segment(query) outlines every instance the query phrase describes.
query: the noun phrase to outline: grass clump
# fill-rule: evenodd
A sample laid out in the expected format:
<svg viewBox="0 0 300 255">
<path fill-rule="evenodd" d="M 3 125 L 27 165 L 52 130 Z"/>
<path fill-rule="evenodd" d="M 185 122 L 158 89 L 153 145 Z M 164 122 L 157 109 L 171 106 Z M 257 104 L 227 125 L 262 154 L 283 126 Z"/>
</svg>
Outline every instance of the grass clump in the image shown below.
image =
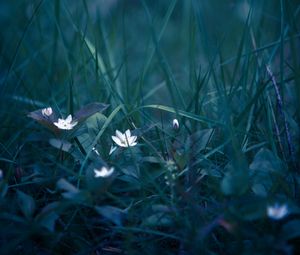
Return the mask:
<svg viewBox="0 0 300 255">
<path fill-rule="evenodd" d="M 0 4 L 1 33 L 0 92 L 0 254 L 264 254 L 296 254 L 299 250 L 300 225 L 299 210 L 299 75 L 299 8 L 297 1 L 195 1 L 191 0 L 139 1 L 112 0 L 108 1 L 83 1 L 56 0 L 52 1 L 34 1 L 4 2 Z"/>
</svg>

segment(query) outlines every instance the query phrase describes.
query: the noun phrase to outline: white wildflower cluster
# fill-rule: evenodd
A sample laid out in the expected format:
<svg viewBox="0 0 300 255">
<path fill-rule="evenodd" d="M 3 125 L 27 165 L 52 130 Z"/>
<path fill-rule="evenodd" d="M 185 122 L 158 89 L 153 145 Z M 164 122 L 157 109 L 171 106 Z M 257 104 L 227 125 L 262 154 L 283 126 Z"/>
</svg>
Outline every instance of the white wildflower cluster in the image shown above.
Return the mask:
<svg viewBox="0 0 300 255">
<path fill-rule="evenodd" d="M 70 130 L 74 128 L 78 123 L 77 121 L 74 121 L 72 115 L 68 115 L 66 119 L 60 118 L 58 118 L 58 120 L 52 123 L 58 128 L 64 130 Z M 51 116 L 53 114 L 53 110 L 52 107 L 48 107 L 41 110 L 43 116 L 47 118 Z"/>
<path fill-rule="evenodd" d="M 164 175 L 166 185 L 171 186 L 171 187 L 175 186 L 175 182 L 177 178 L 178 175 L 177 172 L 178 169 L 176 163 L 172 160 L 168 160 L 166 163 L 166 168 L 167 170 L 165 176 Z"/>
<path fill-rule="evenodd" d="M 112 136 L 112 140 L 114 141 L 117 146 L 124 147 L 132 147 L 136 145 L 137 145 L 137 136 L 132 135 L 130 130 L 128 129 L 123 133 L 116 129 L 115 136 Z M 58 118 L 58 120 L 52 123 L 58 128 L 64 130 L 70 130 L 74 128 L 78 123 L 77 121 L 74 121 L 72 115 L 68 115 L 67 118 L 63 119 L 64 118 Z M 114 171 L 114 167 L 108 168 L 104 166 L 100 169 L 94 169 L 95 178 L 106 178 L 112 175 Z M 47 118 L 51 116 L 53 113 L 53 111 L 51 107 L 47 107 L 47 108 L 42 109 L 42 115 Z M 116 146 L 112 146 L 110 150 L 109 155 L 111 155 L 117 148 Z M 96 148 L 93 148 L 93 150 L 99 157 L 100 155 Z"/>
</svg>

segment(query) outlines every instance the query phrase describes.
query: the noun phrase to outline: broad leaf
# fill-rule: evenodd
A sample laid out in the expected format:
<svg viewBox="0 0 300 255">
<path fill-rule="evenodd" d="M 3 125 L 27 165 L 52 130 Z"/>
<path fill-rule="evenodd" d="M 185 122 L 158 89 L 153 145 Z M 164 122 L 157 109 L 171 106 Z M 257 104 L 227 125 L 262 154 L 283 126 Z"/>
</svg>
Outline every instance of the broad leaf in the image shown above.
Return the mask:
<svg viewBox="0 0 300 255">
<path fill-rule="evenodd" d="M 65 179 L 62 179 L 58 180 L 57 184 L 57 188 L 62 190 L 74 193 L 78 193 L 79 192 L 79 188 L 78 190 L 74 185 L 70 183 L 66 180 Z"/>
<path fill-rule="evenodd" d="M 19 206 L 22 212 L 26 217 L 26 218 L 30 219 L 34 213 L 36 207 L 34 199 L 30 196 L 26 194 L 21 191 L 18 190 L 17 193 L 17 198 Z"/>
<path fill-rule="evenodd" d="M 57 132 L 59 129 L 52 123 L 56 121 L 57 121 L 58 117 L 57 117 L 56 113 L 53 112 L 52 115 L 48 116 L 44 116 L 42 113 L 42 110 L 44 109 L 40 109 L 29 113 L 27 116 L 35 120 L 40 124 L 43 126 L 44 126 L 49 129 L 53 132 Z"/>
<path fill-rule="evenodd" d="M 282 161 L 277 157 L 273 153 L 273 152 L 267 149 L 263 148 L 256 153 L 253 161 L 250 165 L 250 172 L 252 187 L 252 191 L 256 194 L 260 196 L 267 196 L 269 192 L 272 188 L 274 184 L 278 185 L 277 178 L 283 178 L 286 172 L 286 168 Z"/>
<path fill-rule="evenodd" d="M 96 206 L 95 208 L 98 213 L 109 220 L 113 223 L 118 226 L 122 226 L 122 224 L 123 220 L 126 215 L 126 210 L 123 210 L 116 207 L 110 206 Z"/>
<path fill-rule="evenodd" d="M 49 116 L 45 116 L 41 113 L 43 109 L 39 109 L 37 110 L 29 113 L 27 116 L 35 120 L 42 125 L 49 129 L 53 132 L 56 133 L 60 132 L 61 130 L 56 127 L 53 123 L 58 120 L 59 115 L 58 114 L 54 112 Z M 78 111 L 74 114 L 73 119 L 74 120 L 79 122 L 79 123 L 83 121 L 87 118 L 98 112 L 99 113 L 107 109 L 108 105 L 100 103 L 92 103 L 85 106 L 84 106 Z"/>
<path fill-rule="evenodd" d="M 187 143 L 186 144 L 187 150 L 193 151 L 193 154 L 196 154 L 205 149 L 213 133 L 213 129 L 205 129 L 203 130 L 197 131 L 197 132 L 188 137 Z"/>
<path fill-rule="evenodd" d="M 72 146 L 72 144 L 67 141 L 53 138 L 49 139 L 50 146 L 51 144 L 54 148 L 67 152 L 69 152 Z"/>
<path fill-rule="evenodd" d="M 52 232 L 54 232 L 55 228 L 55 223 L 58 218 L 59 218 L 59 214 L 57 213 L 58 209 L 61 204 L 58 202 L 53 202 L 44 207 L 40 213 L 35 217 L 35 221 L 41 226 L 46 228 L 47 229 Z"/>
<path fill-rule="evenodd" d="M 173 221 L 169 215 L 163 212 L 159 212 L 161 213 L 156 213 L 148 217 L 143 221 L 143 225 L 155 227 L 168 226 L 169 226 L 173 225 Z"/>
<path fill-rule="evenodd" d="M 248 188 L 248 169 L 242 168 L 235 168 L 229 163 L 225 168 L 226 171 L 225 176 L 222 181 L 221 186 L 223 193 L 227 195 L 240 195 L 244 193 Z"/>
<path fill-rule="evenodd" d="M 74 119 L 75 119 L 80 122 L 96 113 L 100 113 L 104 111 L 104 110 L 108 108 L 108 105 L 101 103 L 92 103 L 85 106 L 78 111 L 74 114 Z"/>
</svg>

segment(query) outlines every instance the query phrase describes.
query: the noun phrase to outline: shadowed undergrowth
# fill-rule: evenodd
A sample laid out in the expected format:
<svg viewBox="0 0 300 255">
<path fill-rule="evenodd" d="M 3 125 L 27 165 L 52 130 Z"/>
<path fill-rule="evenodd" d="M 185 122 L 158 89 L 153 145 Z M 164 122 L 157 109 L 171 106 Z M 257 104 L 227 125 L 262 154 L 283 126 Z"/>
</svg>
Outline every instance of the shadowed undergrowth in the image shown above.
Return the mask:
<svg viewBox="0 0 300 255">
<path fill-rule="evenodd" d="M 299 103 L 300 99 L 299 68 L 299 6 L 296 1 L 211 1 L 141 0 L 73 1 L 69 0 L 29 1 L 3 1 L 0 5 L 0 61 L 0 170 L 0 254 L 265 254 L 297 254 L 300 233 L 299 202 Z"/>
</svg>

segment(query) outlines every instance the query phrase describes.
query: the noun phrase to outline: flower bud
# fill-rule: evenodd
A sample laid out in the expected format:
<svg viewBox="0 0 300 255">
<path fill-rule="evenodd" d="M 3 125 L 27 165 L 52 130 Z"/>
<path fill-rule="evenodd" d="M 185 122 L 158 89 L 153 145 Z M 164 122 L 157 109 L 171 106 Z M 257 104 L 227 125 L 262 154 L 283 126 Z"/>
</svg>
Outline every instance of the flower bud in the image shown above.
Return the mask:
<svg viewBox="0 0 300 255">
<path fill-rule="evenodd" d="M 51 107 L 47 107 L 47 108 L 42 109 L 42 112 L 43 116 L 48 117 L 51 115 L 52 115 L 53 111 Z"/>
<path fill-rule="evenodd" d="M 175 129 L 179 129 L 179 123 L 177 119 L 173 119 L 173 128 Z"/>
</svg>

